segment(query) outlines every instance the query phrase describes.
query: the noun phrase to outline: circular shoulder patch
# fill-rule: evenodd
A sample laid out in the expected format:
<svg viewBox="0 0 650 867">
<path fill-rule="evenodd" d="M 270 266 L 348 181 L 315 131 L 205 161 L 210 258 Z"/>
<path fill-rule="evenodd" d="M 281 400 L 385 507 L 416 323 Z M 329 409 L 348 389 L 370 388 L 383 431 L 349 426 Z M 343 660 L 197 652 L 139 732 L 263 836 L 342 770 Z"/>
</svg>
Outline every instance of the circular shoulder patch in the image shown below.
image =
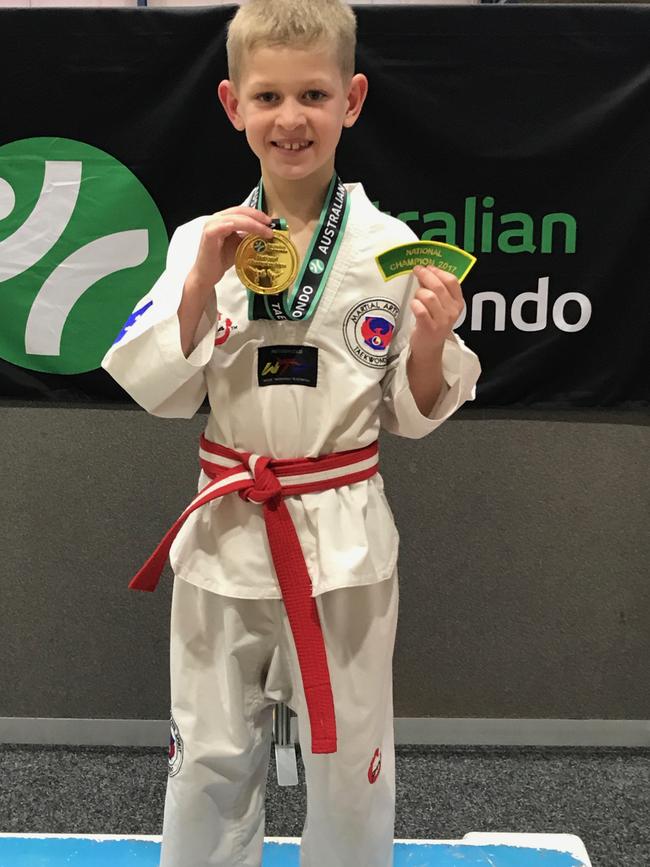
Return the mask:
<svg viewBox="0 0 650 867">
<path fill-rule="evenodd" d="M 172 715 L 170 723 L 171 727 L 168 760 L 168 772 L 170 777 L 176 775 L 180 770 L 182 765 L 184 748 L 183 742 L 177 725 Z"/>
<path fill-rule="evenodd" d="M 357 303 L 346 315 L 343 324 L 343 334 L 347 347 L 356 359 L 368 367 L 386 367 L 389 346 L 394 336 L 400 308 L 394 301 L 384 298 L 371 298 Z"/>
</svg>

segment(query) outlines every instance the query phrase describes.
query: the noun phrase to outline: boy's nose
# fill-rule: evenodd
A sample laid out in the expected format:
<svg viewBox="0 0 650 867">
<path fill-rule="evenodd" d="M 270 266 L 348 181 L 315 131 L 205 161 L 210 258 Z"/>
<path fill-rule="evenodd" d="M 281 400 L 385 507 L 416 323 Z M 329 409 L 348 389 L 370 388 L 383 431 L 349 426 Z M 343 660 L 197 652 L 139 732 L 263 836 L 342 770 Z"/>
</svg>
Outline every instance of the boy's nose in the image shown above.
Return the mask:
<svg viewBox="0 0 650 867">
<path fill-rule="evenodd" d="M 277 120 L 279 125 L 286 129 L 294 129 L 301 126 L 305 123 L 305 116 L 303 108 L 297 101 L 285 100 L 280 108 Z"/>
</svg>

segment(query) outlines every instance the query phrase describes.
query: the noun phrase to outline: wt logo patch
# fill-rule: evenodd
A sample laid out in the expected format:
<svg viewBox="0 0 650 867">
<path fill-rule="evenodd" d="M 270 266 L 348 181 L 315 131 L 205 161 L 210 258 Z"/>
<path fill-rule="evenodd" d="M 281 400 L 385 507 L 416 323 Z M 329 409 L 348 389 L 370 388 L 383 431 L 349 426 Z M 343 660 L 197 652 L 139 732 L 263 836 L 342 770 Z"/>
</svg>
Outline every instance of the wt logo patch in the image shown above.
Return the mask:
<svg viewBox="0 0 650 867">
<path fill-rule="evenodd" d="M 377 780 L 380 774 L 381 768 L 381 762 L 382 758 L 380 748 L 376 749 L 368 769 L 368 780 L 370 784 L 374 784 Z"/>
<path fill-rule="evenodd" d="M 317 387 L 318 361 L 318 348 L 306 345 L 300 346 L 272 346 L 260 347 L 258 351 L 258 382 L 259 386 L 284 385 L 299 385 L 311 387 Z"/>
</svg>

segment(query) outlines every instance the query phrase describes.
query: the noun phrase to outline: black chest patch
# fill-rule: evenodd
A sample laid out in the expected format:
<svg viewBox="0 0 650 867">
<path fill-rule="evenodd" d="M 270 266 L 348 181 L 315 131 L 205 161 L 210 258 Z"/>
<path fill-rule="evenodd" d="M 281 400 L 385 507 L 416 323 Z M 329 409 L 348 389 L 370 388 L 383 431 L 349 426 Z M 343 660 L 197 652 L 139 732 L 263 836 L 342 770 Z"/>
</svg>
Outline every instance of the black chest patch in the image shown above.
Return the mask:
<svg viewBox="0 0 650 867">
<path fill-rule="evenodd" d="M 318 363 L 318 348 L 310 346 L 281 346 L 263 346 L 258 349 L 258 382 L 259 386 L 280 385 L 301 385 L 311 387 L 317 387 Z"/>
</svg>

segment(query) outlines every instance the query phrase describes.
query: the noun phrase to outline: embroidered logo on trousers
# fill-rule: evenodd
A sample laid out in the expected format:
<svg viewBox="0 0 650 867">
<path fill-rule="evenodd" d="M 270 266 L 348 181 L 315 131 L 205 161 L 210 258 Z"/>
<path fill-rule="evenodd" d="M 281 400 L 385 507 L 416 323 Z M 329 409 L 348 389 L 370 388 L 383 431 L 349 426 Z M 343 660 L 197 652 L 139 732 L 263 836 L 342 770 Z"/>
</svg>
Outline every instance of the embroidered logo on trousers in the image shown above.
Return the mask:
<svg viewBox="0 0 650 867">
<path fill-rule="evenodd" d="M 381 751 L 378 747 L 375 751 L 368 769 L 368 779 L 370 784 L 374 784 L 380 775 L 381 767 Z"/>
<path fill-rule="evenodd" d="M 170 777 L 177 775 L 182 766 L 184 749 L 183 742 L 177 725 L 172 715 L 170 723 L 171 727 L 168 760 L 168 773 Z"/>
</svg>

